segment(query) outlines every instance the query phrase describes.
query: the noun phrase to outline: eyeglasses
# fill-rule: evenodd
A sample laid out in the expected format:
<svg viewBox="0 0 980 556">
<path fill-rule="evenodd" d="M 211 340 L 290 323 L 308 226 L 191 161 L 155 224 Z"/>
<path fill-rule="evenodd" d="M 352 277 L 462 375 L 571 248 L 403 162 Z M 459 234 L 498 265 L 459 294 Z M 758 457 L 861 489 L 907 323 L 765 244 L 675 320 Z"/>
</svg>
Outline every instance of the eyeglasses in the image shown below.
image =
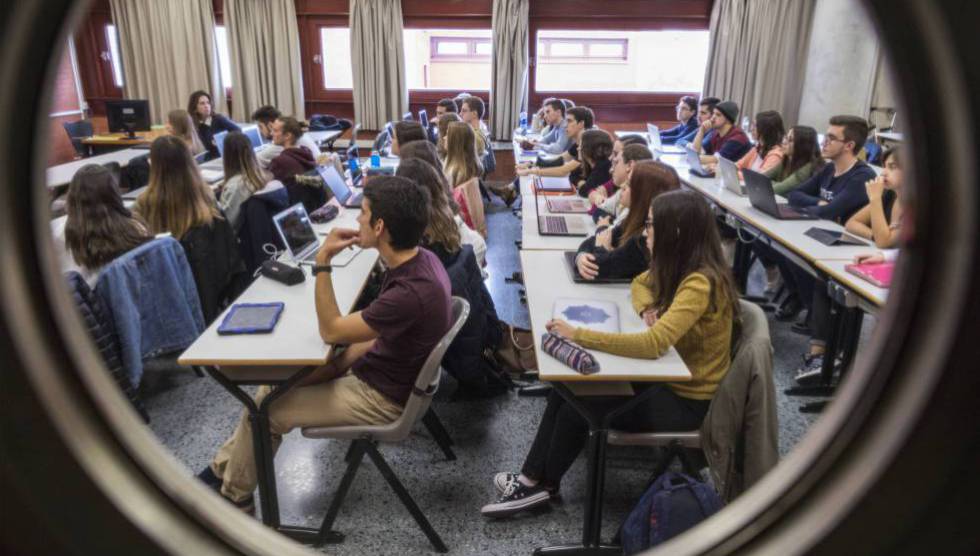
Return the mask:
<svg viewBox="0 0 980 556">
<path fill-rule="evenodd" d="M 836 137 L 832 135 L 829 134 L 824 136 L 824 138 L 822 142 L 824 144 L 828 144 L 836 141 L 837 142 L 845 142 L 845 139 Z"/>
</svg>

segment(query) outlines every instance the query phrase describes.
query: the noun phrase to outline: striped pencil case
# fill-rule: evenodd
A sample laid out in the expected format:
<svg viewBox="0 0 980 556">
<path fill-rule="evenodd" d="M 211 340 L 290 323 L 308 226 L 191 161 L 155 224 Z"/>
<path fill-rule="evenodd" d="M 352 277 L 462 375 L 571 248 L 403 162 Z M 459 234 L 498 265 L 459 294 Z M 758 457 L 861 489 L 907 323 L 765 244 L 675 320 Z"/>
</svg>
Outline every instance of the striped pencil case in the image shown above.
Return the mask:
<svg viewBox="0 0 980 556">
<path fill-rule="evenodd" d="M 600 370 L 599 364 L 593 356 L 580 346 L 570 341 L 552 333 L 547 333 L 542 335 L 542 349 L 547 353 L 581 374 L 586 375 L 594 374 Z"/>
</svg>

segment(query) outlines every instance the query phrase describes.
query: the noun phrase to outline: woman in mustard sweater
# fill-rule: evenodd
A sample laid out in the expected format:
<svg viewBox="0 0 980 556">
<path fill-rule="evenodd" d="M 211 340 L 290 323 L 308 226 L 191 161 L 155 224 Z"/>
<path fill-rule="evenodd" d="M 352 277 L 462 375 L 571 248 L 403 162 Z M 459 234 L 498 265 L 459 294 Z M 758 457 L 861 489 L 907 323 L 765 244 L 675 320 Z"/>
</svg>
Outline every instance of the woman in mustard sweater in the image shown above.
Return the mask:
<svg viewBox="0 0 980 556">
<path fill-rule="evenodd" d="M 737 316 L 737 297 L 732 277 L 722 254 L 719 235 L 711 209 L 699 194 L 691 191 L 672 191 L 660 195 L 653 202 L 646 230 L 647 244 L 651 251 L 651 269 L 636 278 L 631 287 L 633 307 L 650 328 L 641 333 L 604 333 L 573 327 L 561 320 L 551 320 L 547 326 L 549 331 L 572 340 L 585 348 L 636 358 L 656 359 L 674 347 L 691 372 L 692 381 L 665 384 L 635 383 L 634 390 L 655 389 L 644 402 L 614 420 L 614 428 L 635 432 L 694 430 L 700 426 L 715 391 L 729 369 L 733 323 Z M 558 494 L 561 479 L 579 454 L 587 439 L 588 429 L 586 421 L 556 393 L 552 392 L 535 438 L 520 473 L 498 473 L 493 479 L 500 496 L 498 501 L 483 507 L 482 513 L 490 517 L 505 517 L 530 508 L 546 504 Z M 621 400 L 583 399 L 591 405 L 609 404 L 610 408 L 620 405 Z"/>
</svg>

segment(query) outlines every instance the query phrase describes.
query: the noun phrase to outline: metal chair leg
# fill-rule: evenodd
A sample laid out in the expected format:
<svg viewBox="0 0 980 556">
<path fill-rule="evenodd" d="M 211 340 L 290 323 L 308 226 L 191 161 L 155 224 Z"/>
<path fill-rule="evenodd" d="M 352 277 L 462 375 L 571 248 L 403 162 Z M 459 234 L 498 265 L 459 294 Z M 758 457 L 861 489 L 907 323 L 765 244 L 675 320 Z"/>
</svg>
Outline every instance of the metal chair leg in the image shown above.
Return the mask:
<svg viewBox="0 0 980 556">
<path fill-rule="evenodd" d="M 456 457 L 451 447 L 454 442 L 435 412 L 430 407 L 425 414 L 422 419 L 423 424 L 432 436 L 434 440 L 442 450 L 448 461 L 455 461 Z"/>
<path fill-rule="evenodd" d="M 318 545 L 322 545 L 332 534 L 332 528 L 344 499 L 349 491 L 357 471 L 363 459 L 365 451 L 365 445 L 370 446 L 370 442 L 366 440 L 353 440 L 348 456 L 348 466 L 328 509 L 320 528 Z"/>
<path fill-rule="evenodd" d="M 373 443 L 365 442 L 364 449 L 382 475 L 411 514 L 436 550 L 441 553 L 448 552 L 448 549 L 416 503 L 384 459 Z"/>
</svg>

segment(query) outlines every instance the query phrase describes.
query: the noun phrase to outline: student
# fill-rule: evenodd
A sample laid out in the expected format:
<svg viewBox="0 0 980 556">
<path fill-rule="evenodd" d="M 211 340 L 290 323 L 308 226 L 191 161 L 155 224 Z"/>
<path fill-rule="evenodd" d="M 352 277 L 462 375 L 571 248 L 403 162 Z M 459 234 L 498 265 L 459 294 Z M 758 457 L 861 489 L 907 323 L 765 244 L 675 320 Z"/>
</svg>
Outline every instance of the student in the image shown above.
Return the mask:
<svg viewBox="0 0 980 556">
<path fill-rule="evenodd" d="M 52 221 L 53 234 L 63 271 L 77 271 L 89 286 L 94 288 L 103 267 L 119 256 L 152 238 L 143 223 L 126 208 L 120 195 L 116 181 L 110 170 L 101 165 L 86 164 L 75 173 L 69 185 L 66 201 L 66 217 Z"/>
<path fill-rule="evenodd" d="M 684 95 L 679 101 L 676 108 L 676 114 L 679 124 L 669 129 L 660 132 L 661 143 L 665 145 L 672 145 L 682 141 L 687 142 L 691 141 L 697 133 L 699 122 L 697 116 L 698 106 L 698 102 L 696 98 L 689 95 Z"/>
<path fill-rule="evenodd" d="M 467 123 L 476 133 L 477 143 L 477 153 L 482 158 L 490 148 L 490 143 L 489 132 L 484 123 L 483 119 L 485 112 L 485 103 L 481 98 L 473 96 L 467 96 L 461 100 L 459 115 L 463 122 Z"/>
<path fill-rule="evenodd" d="M 461 118 L 456 113 L 451 112 L 444 114 L 438 118 L 437 127 L 438 135 L 437 148 L 440 158 L 444 160 L 446 155 L 446 144 L 448 132 L 448 126 L 454 122 L 462 122 Z"/>
<path fill-rule="evenodd" d="M 557 160 L 557 166 L 540 166 L 529 164 L 520 164 L 515 167 L 519 176 L 535 175 L 540 176 L 553 176 L 557 177 L 568 176 L 572 183 L 577 183 L 580 174 L 579 145 L 581 134 L 585 131 L 591 129 L 594 124 L 594 115 L 591 109 L 583 106 L 579 106 L 566 109 L 566 133 L 569 139 L 569 148 Z"/>
<path fill-rule="evenodd" d="M 748 169 L 760 173 L 764 173 L 781 163 L 784 154 L 782 145 L 785 133 L 783 121 L 779 113 L 775 111 L 764 111 L 756 114 L 751 132 L 756 144 L 736 163 L 739 170 Z"/>
<path fill-rule="evenodd" d="M 133 211 L 142 218 L 151 234 L 169 233 L 179 241 L 189 229 L 210 225 L 214 219 L 220 216 L 211 190 L 204 182 L 186 144 L 175 136 L 160 136 L 152 142 L 150 152 L 150 175 L 147 189 L 137 198 Z"/>
<path fill-rule="evenodd" d="M 704 97 L 698 102 L 697 125 L 700 126 L 711 119 L 715 106 L 721 102 L 717 97 Z M 695 135 L 688 139 L 681 138 L 674 143 L 681 147 L 685 147 L 691 143 L 697 134 L 697 129 Z M 713 132 L 710 131 L 705 134 L 702 140 L 702 149 L 706 146 L 707 142 L 710 141 Z"/>
<path fill-rule="evenodd" d="M 631 144 L 626 146 L 618 156 L 613 155 L 612 181 L 617 189 L 614 194 L 595 207 L 595 211 L 592 215 L 595 222 L 600 226 L 608 226 L 618 224 L 625 218 L 629 211 L 630 201 L 629 181 L 632 171 L 636 166 L 636 162 L 653 159 L 653 153 L 643 144 Z"/>
<path fill-rule="evenodd" d="M 423 141 L 427 140 L 424 128 L 418 122 L 410 121 L 399 121 L 394 124 L 391 148 L 391 153 L 396 156 L 399 156 L 401 146 L 414 141 Z"/>
<path fill-rule="evenodd" d="M 455 101 L 450 98 L 444 98 L 439 100 L 436 106 L 435 117 L 432 122 L 436 121 L 445 114 L 450 113 L 458 113 L 458 107 Z"/>
<path fill-rule="evenodd" d="M 387 424 L 396 420 L 402 413 L 425 359 L 450 328 L 452 316 L 449 279 L 437 256 L 418 246 L 428 225 L 429 202 L 427 191 L 406 179 L 392 176 L 379 176 L 366 188 L 357 230 L 333 228 L 316 255 L 314 300 L 320 336 L 325 344 L 349 344 L 348 348 L 276 401 L 269 407 L 269 423 L 274 436 L 273 451 L 279 446 L 282 435 L 298 427 L 317 426 L 322 427 Z M 254 507 L 253 491 L 258 483 L 250 418 L 243 414 L 234 433 L 198 477 L 239 508 L 250 512 Z M 351 245 L 377 249 L 387 270 L 378 297 L 362 310 L 344 316 L 337 304 L 330 266 L 333 257 Z M 272 389 L 262 385 L 255 397 L 261 401 Z"/>
<path fill-rule="evenodd" d="M 269 180 L 264 171 L 260 168 L 250 140 L 242 132 L 232 132 L 226 136 L 224 146 L 223 167 L 224 179 L 218 204 L 234 230 L 238 230 L 240 219 L 240 210 L 242 206 L 251 196 L 265 187 Z"/>
<path fill-rule="evenodd" d="M 675 348 L 692 374 L 692 381 L 660 384 L 636 383 L 633 390 L 656 389 L 646 400 L 612 421 L 614 428 L 635 432 L 695 430 L 700 426 L 714 393 L 729 369 L 733 323 L 738 314 L 737 297 L 732 277 L 723 257 L 714 216 L 706 201 L 697 193 L 690 191 L 672 191 L 658 196 L 652 205 L 652 222 L 646 222 L 647 244 L 652 253 L 649 271 L 635 278 L 631 287 L 632 306 L 650 327 L 641 333 L 604 333 L 573 327 L 561 320 L 550 320 L 546 326 L 549 332 L 571 340 L 584 347 L 626 357 L 653 359 L 663 356 L 671 347 Z M 493 479 L 500 496 L 497 502 L 484 506 L 481 511 L 485 516 L 502 517 L 545 504 L 559 493 L 561 480 L 583 447 L 589 434 L 585 419 L 557 393 L 552 392 L 532 445 L 520 473 L 499 473 Z M 582 402 L 607 408 L 609 401 L 580 398 Z"/>
<path fill-rule="evenodd" d="M 286 116 L 281 116 L 272 124 L 272 139 L 274 144 L 283 149 L 269 164 L 269 170 L 273 178 L 283 183 L 289 194 L 290 204 L 302 202 L 310 212 L 319 207 L 318 191 L 314 191 L 308 187 L 297 183 L 296 176 L 306 173 L 316 167 L 316 161 L 308 148 L 299 146 L 298 140 L 305 134 L 304 128 L 296 119 Z"/>
<path fill-rule="evenodd" d="M 738 119 L 739 109 L 737 104 L 732 101 L 723 101 L 716 105 L 709 120 L 702 122 L 691 145 L 700 154 L 702 164 L 713 164 L 717 162 L 716 157 L 720 156 L 734 162 L 742 158 L 751 148 L 750 140 L 743 130 L 735 125 Z M 709 131 L 711 131 L 711 137 L 705 140 Z"/>
<path fill-rule="evenodd" d="M 423 235 L 420 245 L 435 254 L 446 268 L 452 263 L 462 244 L 461 236 L 455 221 L 444 186 L 434 168 L 421 159 L 402 160 L 396 171 L 396 175 L 410 180 L 428 191 L 430 200 L 429 208 L 428 225 Z"/>
<path fill-rule="evenodd" d="M 165 128 L 167 133 L 181 138 L 188 145 L 192 155 L 196 156 L 206 151 L 206 149 L 199 136 L 195 128 L 194 122 L 188 112 L 182 109 L 175 109 L 168 113 Z"/>
<path fill-rule="evenodd" d="M 825 162 L 822 156 L 817 133 L 815 129 L 808 126 L 793 126 L 783 139 L 783 153 L 781 161 L 763 173 L 772 180 L 775 193 L 784 196 L 823 167 Z"/>
<path fill-rule="evenodd" d="M 436 152 L 436 147 L 427 141 L 413 141 L 401 148 L 401 164 L 416 159 L 426 163 L 431 167 L 436 181 L 443 189 L 443 194 L 446 198 L 446 204 L 451 212 L 463 244 L 472 246 L 476 261 L 483 269 L 487 264 L 487 242 L 482 236 L 467 226 L 460 215 L 460 206 L 453 197 L 453 190 L 442 171 L 442 165 Z M 419 169 L 416 173 L 420 175 L 417 182 L 424 177 L 425 171 Z M 435 198 L 434 192 L 431 196 Z"/>
<path fill-rule="evenodd" d="M 560 154 L 566 151 L 568 147 L 569 139 L 566 131 L 565 112 L 564 104 L 558 99 L 551 98 L 546 101 L 542 108 L 542 117 L 548 128 L 542 135 L 540 139 L 532 139 L 528 141 L 530 148 L 549 154 Z"/>
<path fill-rule="evenodd" d="M 873 169 L 857 157 L 867 137 L 869 127 L 865 119 L 855 116 L 840 115 L 832 117 L 823 142 L 822 156 L 831 162 L 787 195 L 790 204 L 820 218 L 843 223 L 868 202 L 864 184 L 875 177 Z"/>
<path fill-rule="evenodd" d="M 542 102 L 542 106 L 532 115 L 530 123 L 530 129 L 531 133 L 541 135 L 547 134 L 551 127 L 545 120 L 544 115 L 545 107 L 554 100 L 560 102 L 560 100 L 554 97 L 548 97 Z M 561 111 L 564 113 L 565 107 L 563 102 Z"/>
<path fill-rule="evenodd" d="M 679 177 L 673 168 L 657 161 L 647 160 L 633 163 L 628 179 L 629 203 L 628 214 L 622 222 L 614 226 L 598 229 L 595 235 L 585 240 L 578 249 L 576 264 L 580 275 L 587 280 L 599 278 L 634 278 L 649 267 L 647 244 L 643 237 L 644 223 L 653 200 L 661 194 L 680 187 Z M 619 162 L 618 166 L 623 167 L 623 163 Z M 644 147 L 632 146 L 639 149 Z"/>
<path fill-rule="evenodd" d="M 226 117 L 212 111 L 212 99 L 209 93 L 199 89 L 190 95 L 187 111 L 194 121 L 199 138 L 201 142 L 207 150 L 209 159 L 219 158 L 220 154 L 214 141 L 214 134 L 224 131 L 241 131 L 239 126 Z"/>
<path fill-rule="evenodd" d="M 869 203 L 850 218 L 846 224 L 846 229 L 853 234 L 873 241 L 876 247 L 883 249 L 896 248 L 900 239 L 899 230 L 902 219 L 903 209 L 901 193 L 903 175 L 900 158 L 896 148 L 884 152 L 881 158 L 883 166 L 882 174 L 865 183 Z"/>
<path fill-rule="evenodd" d="M 598 211 L 598 207 L 606 203 L 610 196 L 618 195 L 622 191 L 620 188 L 625 186 L 624 181 L 616 182 L 614 175 L 603 186 L 595 189 L 589 193 L 589 199 L 592 206 L 589 212 L 595 220 L 603 215 Z M 628 134 L 630 135 L 618 136 L 613 142 L 613 147 L 610 159 L 613 168 L 615 169 L 617 160 L 622 154 L 625 147 L 631 144 L 642 145 L 645 149 L 648 145 L 647 140 L 640 135 L 636 134 Z M 606 211 L 611 214 L 613 211 Z"/>
<path fill-rule="evenodd" d="M 258 160 L 263 169 L 268 168 L 269 163 L 282 152 L 283 147 L 274 143 L 273 138 L 273 124 L 283 116 L 279 110 L 269 104 L 257 109 L 252 115 L 252 120 L 255 121 L 260 133 L 266 142 L 258 152 Z M 305 147 L 316 159 L 321 155 L 320 149 L 313 137 L 307 133 L 308 129 L 308 123 L 297 120 L 305 132 L 295 141 L 297 146 Z M 334 161 L 331 156 L 330 162 Z"/>
<path fill-rule="evenodd" d="M 613 141 L 608 133 L 599 129 L 590 129 L 582 132 L 580 138 L 579 160 L 581 165 L 581 173 L 582 179 L 577 183 L 573 182 L 579 195 L 587 198 L 592 191 L 611 180 L 611 164 L 610 157 L 613 151 Z"/>
<path fill-rule="evenodd" d="M 461 216 L 468 226 L 485 238 L 488 237 L 482 197 L 479 190 L 479 179 L 483 170 L 481 162 L 476 153 L 476 140 L 473 128 L 464 122 L 455 122 L 448 125 L 446 140 L 446 157 L 444 163 L 444 171 L 454 192 L 453 196 L 460 207 Z"/>
</svg>

